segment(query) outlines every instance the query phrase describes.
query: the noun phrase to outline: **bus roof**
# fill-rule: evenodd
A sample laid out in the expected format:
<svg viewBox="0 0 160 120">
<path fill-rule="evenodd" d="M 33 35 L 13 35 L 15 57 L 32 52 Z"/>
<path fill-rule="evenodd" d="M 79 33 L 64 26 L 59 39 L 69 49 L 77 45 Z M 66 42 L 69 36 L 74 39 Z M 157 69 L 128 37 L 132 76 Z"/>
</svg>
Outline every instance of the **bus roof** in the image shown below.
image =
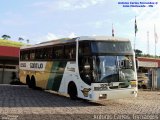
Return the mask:
<svg viewBox="0 0 160 120">
<path fill-rule="evenodd" d="M 129 39 L 116 37 L 108 36 L 79 36 L 81 37 L 71 38 L 65 38 L 54 40 L 48 41 L 33 45 L 29 46 L 22 46 L 21 49 L 26 49 L 39 47 L 48 46 L 58 44 L 60 44 L 74 42 L 78 39 L 78 41 L 87 41 L 85 40 L 90 41 L 129 41 Z"/>
<path fill-rule="evenodd" d="M 82 37 L 78 37 L 80 38 L 79 41 L 88 40 L 94 40 L 99 41 L 97 40 L 104 41 L 129 41 L 129 39 L 117 37 L 107 36 L 80 36 Z"/>
</svg>

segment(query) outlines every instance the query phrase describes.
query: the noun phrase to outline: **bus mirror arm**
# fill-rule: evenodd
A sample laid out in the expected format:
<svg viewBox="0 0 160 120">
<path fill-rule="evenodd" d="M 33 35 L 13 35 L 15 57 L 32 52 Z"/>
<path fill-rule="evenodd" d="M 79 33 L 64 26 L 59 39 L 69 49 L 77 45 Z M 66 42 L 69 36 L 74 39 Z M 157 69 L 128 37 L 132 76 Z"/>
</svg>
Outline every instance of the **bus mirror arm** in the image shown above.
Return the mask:
<svg viewBox="0 0 160 120">
<path fill-rule="evenodd" d="M 137 58 L 136 60 L 136 69 L 140 68 L 139 67 L 139 64 Z"/>
</svg>

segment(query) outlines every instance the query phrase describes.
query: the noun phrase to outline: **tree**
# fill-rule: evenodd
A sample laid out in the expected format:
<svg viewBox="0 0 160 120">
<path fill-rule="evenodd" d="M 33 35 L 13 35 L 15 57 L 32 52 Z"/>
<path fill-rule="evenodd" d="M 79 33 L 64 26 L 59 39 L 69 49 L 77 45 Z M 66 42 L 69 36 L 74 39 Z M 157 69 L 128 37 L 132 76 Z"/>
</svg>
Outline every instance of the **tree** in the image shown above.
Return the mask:
<svg viewBox="0 0 160 120">
<path fill-rule="evenodd" d="M 142 55 L 142 51 L 137 49 L 133 51 L 135 51 L 135 53 L 136 56 L 141 56 Z"/>
<path fill-rule="evenodd" d="M 4 34 L 3 36 L 2 34 L 2 38 L 5 40 L 10 39 L 8 38 L 12 38 L 8 35 Z"/>
<path fill-rule="evenodd" d="M 27 40 L 27 44 L 29 44 L 29 41 L 31 40 L 27 39 L 26 42 Z"/>
<path fill-rule="evenodd" d="M 19 37 L 18 39 L 20 42 L 24 40 L 22 37 Z"/>
</svg>

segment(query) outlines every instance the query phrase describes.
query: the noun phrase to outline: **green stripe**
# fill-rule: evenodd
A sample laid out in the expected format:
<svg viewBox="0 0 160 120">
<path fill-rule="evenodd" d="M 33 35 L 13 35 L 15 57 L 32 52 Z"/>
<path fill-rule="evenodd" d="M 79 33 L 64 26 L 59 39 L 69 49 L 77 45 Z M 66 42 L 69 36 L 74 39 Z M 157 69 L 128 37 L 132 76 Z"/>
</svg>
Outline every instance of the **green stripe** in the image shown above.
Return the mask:
<svg viewBox="0 0 160 120">
<path fill-rule="evenodd" d="M 61 83 L 64 72 L 67 62 L 68 61 L 54 61 L 51 69 L 51 74 L 50 74 L 47 86 L 47 89 L 52 89 L 50 90 L 58 91 Z"/>
</svg>

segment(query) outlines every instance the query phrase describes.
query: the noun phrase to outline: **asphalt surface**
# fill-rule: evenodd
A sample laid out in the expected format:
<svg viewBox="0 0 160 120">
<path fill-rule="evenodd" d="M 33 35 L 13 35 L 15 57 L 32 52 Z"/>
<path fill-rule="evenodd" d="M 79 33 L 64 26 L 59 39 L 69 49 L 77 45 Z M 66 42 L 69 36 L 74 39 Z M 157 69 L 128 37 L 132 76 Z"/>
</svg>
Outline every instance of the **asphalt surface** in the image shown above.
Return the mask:
<svg viewBox="0 0 160 120">
<path fill-rule="evenodd" d="M 87 119 L 85 120 L 92 119 L 109 119 L 107 120 L 114 119 L 118 120 L 122 119 L 125 120 L 136 119 L 134 120 L 141 119 L 150 119 L 154 120 L 156 119 L 160 119 L 160 91 L 139 91 L 138 96 L 137 98 L 128 98 L 115 100 L 111 100 L 103 101 L 95 103 L 83 100 L 75 100 L 77 101 L 70 100 L 68 96 L 60 95 L 54 92 L 49 91 L 35 90 L 29 89 L 27 86 L 23 85 L 19 86 L 13 85 L 0 85 L 0 119 L 7 120 L 47 120 L 51 119 L 56 120 L 62 119 L 69 120 L 80 120 Z"/>
</svg>

